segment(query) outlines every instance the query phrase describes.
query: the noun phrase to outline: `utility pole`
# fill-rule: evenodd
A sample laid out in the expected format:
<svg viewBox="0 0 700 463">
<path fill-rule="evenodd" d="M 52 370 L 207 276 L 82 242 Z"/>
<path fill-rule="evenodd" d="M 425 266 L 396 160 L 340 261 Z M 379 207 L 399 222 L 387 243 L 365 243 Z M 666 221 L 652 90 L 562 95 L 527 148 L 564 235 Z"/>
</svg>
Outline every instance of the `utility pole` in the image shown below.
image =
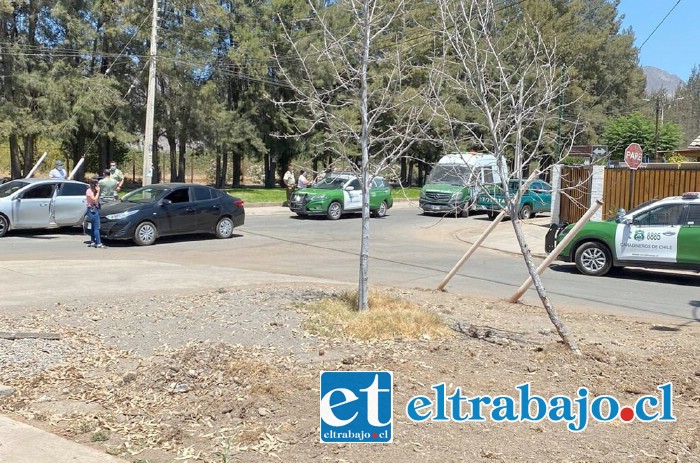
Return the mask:
<svg viewBox="0 0 700 463">
<path fill-rule="evenodd" d="M 658 157 L 659 140 L 659 116 L 661 109 L 661 95 L 657 95 L 655 102 L 655 129 L 654 160 Z"/>
<path fill-rule="evenodd" d="M 152 23 L 150 50 L 150 59 L 148 89 L 147 100 L 144 142 L 142 185 L 144 186 L 152 184 L 153 168 L 153 148 L 154 142 L 153 138 L 154 126 L 154 115 L 156 84 L 156 66 L 157 44 L 157 0 L 153 0 Z"/>
</svg>

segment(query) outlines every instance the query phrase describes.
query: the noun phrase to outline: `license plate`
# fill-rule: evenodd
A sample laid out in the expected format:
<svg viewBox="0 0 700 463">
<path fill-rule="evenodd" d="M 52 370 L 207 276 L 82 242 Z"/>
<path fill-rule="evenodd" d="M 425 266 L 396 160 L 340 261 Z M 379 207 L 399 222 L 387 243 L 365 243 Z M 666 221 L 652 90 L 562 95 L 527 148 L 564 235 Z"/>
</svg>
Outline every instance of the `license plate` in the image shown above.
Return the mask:
<svg viewBox="0 0 700 463">
<path fill-rule="evenodd" d="M 429 206 L 431 210 L 436 210 L 440 209 L 440 206 L 432 205 Z"/>
</svg>

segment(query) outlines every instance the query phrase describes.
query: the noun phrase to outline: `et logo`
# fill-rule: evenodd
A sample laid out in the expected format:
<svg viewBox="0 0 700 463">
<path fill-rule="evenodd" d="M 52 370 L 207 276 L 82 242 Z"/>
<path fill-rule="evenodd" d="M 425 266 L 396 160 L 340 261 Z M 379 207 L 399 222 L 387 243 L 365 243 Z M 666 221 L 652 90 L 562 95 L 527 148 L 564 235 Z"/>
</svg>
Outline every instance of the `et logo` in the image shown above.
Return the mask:
<svg viewBox="0 0 700 463">
<path fill-rule="evenodd" d="M 383 371 L 371 371 L 337 372 L 323 371 L 320 376 L 320 441 L 324 443 L 343 443 L 347 442 L 380 443 L 391 442 L 393 437 L 393 376 L 391 372 Z"/>
</svg>

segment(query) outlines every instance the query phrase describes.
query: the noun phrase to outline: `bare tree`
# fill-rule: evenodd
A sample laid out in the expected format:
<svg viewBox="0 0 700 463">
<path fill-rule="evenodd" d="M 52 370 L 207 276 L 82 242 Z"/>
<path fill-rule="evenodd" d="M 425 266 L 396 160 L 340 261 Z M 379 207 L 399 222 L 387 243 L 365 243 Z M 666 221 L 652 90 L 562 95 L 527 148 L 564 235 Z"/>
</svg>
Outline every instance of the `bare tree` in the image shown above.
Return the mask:
<svg viewBox="0 0 700 463">
<path fill-rule="evenodd" d="M 506 174 L 505 158 L 512 159 L 512 171 L 510 175 L 501 175 L 505 203 L 527 268 L 542 303 L 563 341 L 574 351 L 579 352 L 576 344 L 557 315 L 535 266 L 523 232 L 519 215 L 520 194 L 509 189 L 509 178 L 522 180 L 524 167 L 548 168 L 543 158 L 560 142 L 556 139 L 557 127 L 560 123 L 561 95 L 566 90 L 567 76 L 563 63 L 558 62 L 554 47 L 547 46 L 535 26 L 523 13 L 517 17 L 511 12 L 509 18 L 498 17 L 499 13 L 492 0 L 466 2 L 459 0 L 438 0 L 439 24 L 444 48 L 442 65 L 433 69 L 433 88 L 432 101 L 434 110 L 446 120 L 455 140 L 465 139 L 482 152 L 497 155 L 500 173 Z M 475 110 L 466 118 L 454 108 L 465 107 Z"/>
<path fill-rule="evenodd" d="M 424 106 L 425 99 L 413 87 L 402 87 L 401 79 L 412 62 L 409 58 L 410 48 L 403 46 L 395 32 L 401 30 L 402 16 L 407 8 L 403 0 L 392 3 L 378 0 L 341 0 L 318 7 L 316 2 L 309 1 L 312 33 L 301 27 L 286 27 L 285 34 L 291 50 L 287 53 L 278 52 L 276 56 L 280 76 L 291 88 L 294 95 L 285 100 L 276 102 L 296 127 L 296 137 L 308 137 L 321 129 L 324 137 L 313 137 L 319 144 L 315 152 L 332 154 L 335 159 L 344 159 L 360 180 L 362 191 L 362 224 L 358 291 L 359 311 L 368 308 L 368 274 L 370 213 L 369 190 L 375 176 L 402 157 L 417 140 L 423 126 L 429 124 L 430 114 L 426 117 Z M 305 108 L 301 118 L 299 108 Z M 393 43 L 388 38 L 396 38 Z"/>
</svg>

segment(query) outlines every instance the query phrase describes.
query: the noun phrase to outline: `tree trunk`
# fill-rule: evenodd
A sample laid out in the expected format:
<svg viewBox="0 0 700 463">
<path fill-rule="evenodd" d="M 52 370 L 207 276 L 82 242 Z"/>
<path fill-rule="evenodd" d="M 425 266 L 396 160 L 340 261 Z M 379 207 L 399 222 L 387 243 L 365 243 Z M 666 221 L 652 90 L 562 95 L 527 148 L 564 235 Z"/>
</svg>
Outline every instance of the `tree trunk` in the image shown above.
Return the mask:
<svg viewBox="0 0 700 463">
<path fill-rule="evenodd" d="M 564 343 L 568 347 L 577 355 L 582 355 L 575 341 L 570 335 L 567 328 L 559 318 L 557 313 L 548 296 L 541 279 L 533 262 L 530 250 L 528 246 L 523 232 L 521 223 L 517 215 L 518 211 L 514 202 L 510 200 L 509 211 L 511 215 L 511 222 L 513 226 L 520 249 L 533 284 L 544 307 L 550 319 Z"/>
<path fill-rule="evenodd" d="M 412 159 L 409 163 L 407 179 L 407 186 L 409 187 L 413 185 L 414 181 L 414 173 L 415 161 Z"/>
<path fill-rule="evenodd" d="M 187 138 L 185 133 L 182 133 L 178 141 L 178 151 L 179 155 L 178 162 L 178 172 L 177 181 L 181 182 L 185 182 L 186 170 L 186 142 Z"/>
<path fill-rule="evenodd" d="M 222 151 L 222 156 L 221 179 L 220 181 L 221 185 L 219 188 L 226 188 L 227 173 L 228 169 L 229 149 L 225 147 Z"/>
<path fill-rule="evenodd" d="M 368 310 L 369 286 L 368 279 L 369 257 L 369 232 L 370 220 L 369 197 L 369 159 L 370 137 L 369 124 L 368 69 L 371 35 L 369 13 L 364 11 L 364 16 L 361 20 L 360 30 L 362 34 L 362 50 L 360 80 L 360 108 L 361 128 L 360 139 L 361 159 L 354 158 L 359 162 L 361 177 L 362 199 L 362 225 L 359 278 L 358 297 L 358 311 Z"/>
<path fill-rule="evenodd" d="M 167 138 L 169 149 L 170 171 L 170 182 L 176 182 L 178 177 L 177 172 L 177 142 L 175 137 L 169 134 L 165 137 Z"/>
<path fill-rule="evenodd" d="M 215 174 L 214 179 L 216 188 L 221 188 L 222 182 L 222 156 L 220 152 L 218 152 L 215 157 Z"/>
<path fill-rule="evenodd" d="M 275 180 L 275 176 L 274 163 L 269 153 L 264 154 L 264 161 L 265 179 L 264 184 L 266 188 L 270 188 L 274 187 Z"/>
<path fill-rule="evenodd" d="M 10 154 L 11 164 L 11 175 L 12 179 L 16 179 L 22 177 L 23 168 L 20 154 L 20 151 L 17 134 L 13 133 L 9 137 Z"/>
<path fill-rule="evenodd" d="M 153 174 L 151 179 L 151 183 L 157 183 L 160 181 L 161 177 L 159 158 L 160 153 L 158 139 L 159 141 L 159 135 L 158 131 L 154 125 L 153 132 L 153 139 L 152 150 L 153 152 L 152 156 L 153 170 Z"/>
<path fill-rule="evenodd" d="M 237 188 L 241 186 L 241 167 L 242 157 L 239 151 L 237 150 L 233 153 L 232 166 L 232 184 L 233 188 Z"/>
<path fill-rule="evenodd" d="M 24 147 L 24 151 L 23 155 L 24 161 L 24 176 L 33 168 L 34 164 L 35 145 L 36 135 L 26 135 L 23 137 Z"/>
<path fill-rule="evenodd" d="M 421 187 L 425 184 L 427 175 L 426 168 L 427 164 L 423 162 L 419 162 L 418 165 L 418 186 L 422 186 Z"/>
<path fill-rule="evenodd" d="M 399 177 L 400 183 L 402 186 L 406 186 L 408 181 L 408 161 L 406 157 L 401 157 L 400 162 L 400 172 Z"/>
</svg>

